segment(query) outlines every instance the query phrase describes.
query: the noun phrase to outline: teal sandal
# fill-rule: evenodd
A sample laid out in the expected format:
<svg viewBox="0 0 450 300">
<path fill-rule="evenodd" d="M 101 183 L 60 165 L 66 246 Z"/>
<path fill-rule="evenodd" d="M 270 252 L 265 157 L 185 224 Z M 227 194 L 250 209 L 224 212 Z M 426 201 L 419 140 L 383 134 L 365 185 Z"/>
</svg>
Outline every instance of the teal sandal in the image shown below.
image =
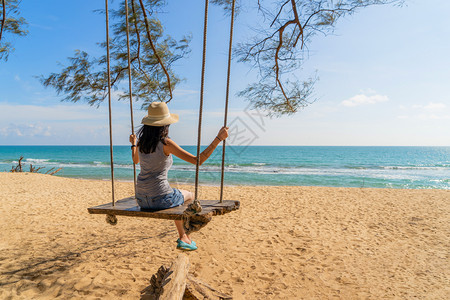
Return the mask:
<svg viewBox="0 0 450 300">
<path fill-rule="evenodd" d="M 194 241 L 190 244 L 184 242 L 179 239 L 177 241 L 177 249 L 185 250 L 188 251 L 192 251 L 197 250 L 197 247 Z"/>
</svg>

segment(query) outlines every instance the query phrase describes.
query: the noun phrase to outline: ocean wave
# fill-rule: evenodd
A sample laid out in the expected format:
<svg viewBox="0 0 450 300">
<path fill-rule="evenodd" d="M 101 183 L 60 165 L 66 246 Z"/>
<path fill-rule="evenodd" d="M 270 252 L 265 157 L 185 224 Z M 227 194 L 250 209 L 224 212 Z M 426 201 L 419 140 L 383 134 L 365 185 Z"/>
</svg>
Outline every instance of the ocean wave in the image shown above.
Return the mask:
<svg viewBox="0 0 450 300">
<path fill-rule="evenodd" d="M 81 163 L 77 162 L 65 162 L 51 161 L 48 159 L 30 159 L 23 163 L 23 165 L 27 165 L 31 164 L 44 167 L 48 167 L 77 168 L 110 168 L 110 162 L 97 162 L 99 161 Z M 121 164 L 115 163 L 114 168 L 134 169 L 132 164 Z M 18 161 L 11 161 L 10 163 L 14 164 L 18 164 Z"/>
<path fill-rule="evenodd" d="M 437 166 L 385 166 L 381 167 L 382 169 L 389 170 L 442 170 L 449 169 L 449 166 L 441 165 Z"/>
<path fill-rule="evenodd" d="M 430 182 L 445 183 L 450 183 L 450 179 L 446 178 L 448 179 L 431 179 Z"/>
<path fill-rule="evenodd" d="M 402 176 L 413 175 L 412 171 L 444 171 L 449 170 L 450 165 L 445 164 L 424 166 L 397 166 L 393 165 L 379 166 L 335 165 L 310 165 L 310 164 L 286 166 L 287 165 L 275 165 L 259 162 L 252 163 L 230 163 L 225 165 L 225 171 L 232 173 L 274 174 L 299 175 L 331 175 L 338 176 L 343 175 L 359 177 L 363 175 L 388 178 L 397 178 Z M 109 168 L 111 164 L 107 161 L 102 161 L 96 160 L 90 161 L 74 162 L 60 161 L 49 159 L 27 158 L 25 163 L 41 166 L 71 168 Z M 200 172 L 221 172 L 221 164 L 206 164 L 201 166 Z M 195 171 L 195 165 L 187 164 L 173 164 L 172 170 L 191 172 Z M 129 169 L 133 169 L 133 163 L 114 163 L 114 168 Z M 4 163 L 18 164 L 18 161 L 5 161 Z M 395 173 L 399 170 L 399 174 Z"/>
<path fill-rule="evenodd" d="M 377 177 L 382 176 L 390 176 L 397 177 L 406 175 L 405 171 L 420 170 L 444 170 L 448 168 L 440 167 L 404 167 L 396 169 L 395 168 L 375 167 L 367 168 L 361 167 L 357 168 L 320 166 L 314 167 L 295 166 L 291 167 L 267 166 L 257 165 L 247 166 L 231 164 L 225 167 L 225 172 L 265 174 L 290 174 L 322 175 L 349 175 L 360 176 L 364 174 Z M 221 166 L 208 165 L 203 165 L 200 169 L 201 172 L 221 172 Z M 179 171 L 194 171 L 196 166 L 185 165 L 174 165 L 171 169 Z M 389 170 L 400 170 L 404 172 L 398 174 L 389 172 Z"/>
<path fill-rule="evenodd" d="M 271 167 L 249 166 L 229 166 L 225 168 L 225 172 L 234 173 L 240 173 L 263 174 L 275 174 L 298 175 L 312 175 L 333 174 L 337 175 L 340 171 L 335 169 L 305 168 L 289 168 Z M 221 172 L 221 168 L 214 166 L 203 166 L 200 168 L 200 172 L 210 172 L 214 173 Z M 180 171 L 190 171 L 195 172 L 195 166 L 173 166 L 171 170 Z M 341 170 L 341 171 L 345 172 L 345 170 Z"/>
<path fill-rule="evenodd" d="M 400 166 L 361 166 L 349 165 L 345 165 L 342 167 L 346 169 L 365 170 L 442 170 L 449 169 L 450 165 L 442 164 L 438 164 L 440 165 L 430 165 L 426 166 L 422 165 Z"/>
<path fill-rule="evenodd" d="M 34 163 L 43 163 L 48 162 L 51 160 L 49 159 L 43 159 L 31 158 L 27 158 L 26 157 L 25 162 Z"/>
<path fill-rule="evenodd" d="M 70 163 L 55 163 L 57 166 L 65 168 L 110 168 L 110 164 L 88 164 Z M 133 165 L 131 164 L 113 164 L 114 168 L 133 169 Z"/>
</svg>

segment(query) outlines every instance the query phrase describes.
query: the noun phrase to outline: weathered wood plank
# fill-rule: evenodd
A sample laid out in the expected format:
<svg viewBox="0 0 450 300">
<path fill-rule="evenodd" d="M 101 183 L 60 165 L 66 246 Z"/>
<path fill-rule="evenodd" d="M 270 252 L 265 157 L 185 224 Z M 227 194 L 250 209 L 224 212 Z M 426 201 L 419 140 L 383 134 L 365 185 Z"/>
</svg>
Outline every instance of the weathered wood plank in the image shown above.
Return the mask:
<svg viewBox="0 0 450 300">
<path fill-rule="evenodd" d="M 115 206 L 112 206 L 112 203 L 103 204 L 95 207 L 88 208 L 88 212 L 91 214 L 105 214 L 136 217 L 144 217 L 162 219 L 178 220 L 182 218 L 184 212 L 188 205 L 183 205 L 169 209 L 154 211 L 141 209 L 137 204 L 134 197 L 129 197 L 127 198 L 116 201 Z M 224 200 L 221 204 L 219 200 L 200 200 L 203 210 L 197 215 L 219 215 L 239 209 L 240 203 L 239 201 L 231 200 Z"/>
</svg>

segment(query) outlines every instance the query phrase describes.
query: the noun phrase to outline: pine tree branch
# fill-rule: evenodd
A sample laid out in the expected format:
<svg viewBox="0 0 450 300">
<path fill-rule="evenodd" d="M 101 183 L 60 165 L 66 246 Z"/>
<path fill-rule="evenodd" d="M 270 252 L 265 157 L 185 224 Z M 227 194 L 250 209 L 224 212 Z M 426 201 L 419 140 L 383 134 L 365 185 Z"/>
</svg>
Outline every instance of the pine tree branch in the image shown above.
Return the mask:
<svg viewBox="0 0 450 300">
<path fill-rule="evenodd" d="M 285 5 L 289 3 L 292 0 L 288 0 L 284 3 L 283 3 L 279 10 L 277 14 L 274 18 L 271 24 L 270 25 L 271 28 L 274 24 L 278 19 L 278 18 L 280 15 Z"/>
<path fill-rule="evenodd" d="M 295 0 L 291 0 L 292 7 L 296 23 L 299 28 L 299 32 L 300 31 L 294 44 L 293 45 L 294 49 L 296 47 L 299 37 L 301 37 L 302 42 L 300 47 L 302 50 L 304 43 L 304 39 L 303 28 L 300 21 Z M 292 31 L 295 32 L 295 29 Z"/>
<path fill-rule="evenodd" d="M 150 81 L 150 79 L 147 74 L 142 68 L 141 60 L 140 57 L 140 53 L 141 43 L 140 34 L 138 28 L 138 18 L 136 12 L 135 4 L 134 0 L 131 0 L 132 10 L 133 15 L 134 19 L 134 24 L 135 32 L 137 40 L 137 52 L 138 68 L 141 73 L 145 76 L 148 81 Z"/>
<path fill-rule="evenodd" d="M 154 53 L 154 54 L 158 61 L 166 76 L 167 80 L 168 87 L 170 95 L 170 97 L 168 101 L 166 101 L 166 103 L 171 102 L 169 101 L 173 98 L 171 85 L 170 81 L 170 77 L 166 69 L 162 60 L 158 54 L 150 33 L 150 28 L 145 7 L 142 0 L 139 0 L 142 11 L 144 16 L 144 20 L 146 29 L 147 37 L 149 41 L 151 47 Z"/>
<path fill-rule="evenodd" d="M 2 19 L 0 31 L 0 43 L 1 41 L 3 32 L 6 20 L 6 0 L 2 0 Z"/>
<path fill-rule="evenodd" d="M 289 108 L 291 112 L 295 112 L 295 110 L 292 106 L 290 102 L 289 97 L 287 96 L 282 83 L 280 79 L 279 54 L 279 52 L 282 46 L 283 42 L 283 33 L 286 27 L 292 24 L 296 24 L 296 20 L 291 20 L 287 22 L 284 25 L 278 29 L 279 35 L 279 42 L 276 50 L 274 60 L 275 58 L 275 72 L 277 85 L 278 85 L 285 99 L 285 101 Z"/>
</svg>

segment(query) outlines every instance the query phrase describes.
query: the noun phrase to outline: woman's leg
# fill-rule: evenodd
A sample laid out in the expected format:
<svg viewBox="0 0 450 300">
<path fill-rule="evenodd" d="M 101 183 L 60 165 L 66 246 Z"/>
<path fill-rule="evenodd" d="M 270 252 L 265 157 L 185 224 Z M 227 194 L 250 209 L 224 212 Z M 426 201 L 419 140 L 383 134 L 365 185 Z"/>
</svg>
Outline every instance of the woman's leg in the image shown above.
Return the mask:
<svg viewBox="0 0 450 300">
<path fill-rule="evenodd" d="M 185 232 L 183 225 L 183 221 L 181 220 L 176 220 L 174 221 L 179 235 L 179 239 L 186 243 L 190 244 L 191 242 L 190 238 L 189 237 Z"/>
<path fill-rule="evenodd" d="M 182 240 L 182 241 L 190 244 L 192 242 L 190 238 L 185 232 L 183 225 L 183 221 L 181 220 L 175 220 L 175 224 L 179 235 L 179 239 Z M 184 199 L 184 203 L 187 204 L 193 201 L 193 197 L 194 198 L 192 193 L 186 190 L 180 190 L 180 191 L 183 195 Z"/>
<path fill-rule="evenodd" d="M 183 194 L 184 200 L 185 205 L 187 203 L 193 202 L 192 201 L 194 200 L 194 196 L 192 192 L 185 190 L 181 190 L 180 188 L 180 192 Z"/>
</svg>

